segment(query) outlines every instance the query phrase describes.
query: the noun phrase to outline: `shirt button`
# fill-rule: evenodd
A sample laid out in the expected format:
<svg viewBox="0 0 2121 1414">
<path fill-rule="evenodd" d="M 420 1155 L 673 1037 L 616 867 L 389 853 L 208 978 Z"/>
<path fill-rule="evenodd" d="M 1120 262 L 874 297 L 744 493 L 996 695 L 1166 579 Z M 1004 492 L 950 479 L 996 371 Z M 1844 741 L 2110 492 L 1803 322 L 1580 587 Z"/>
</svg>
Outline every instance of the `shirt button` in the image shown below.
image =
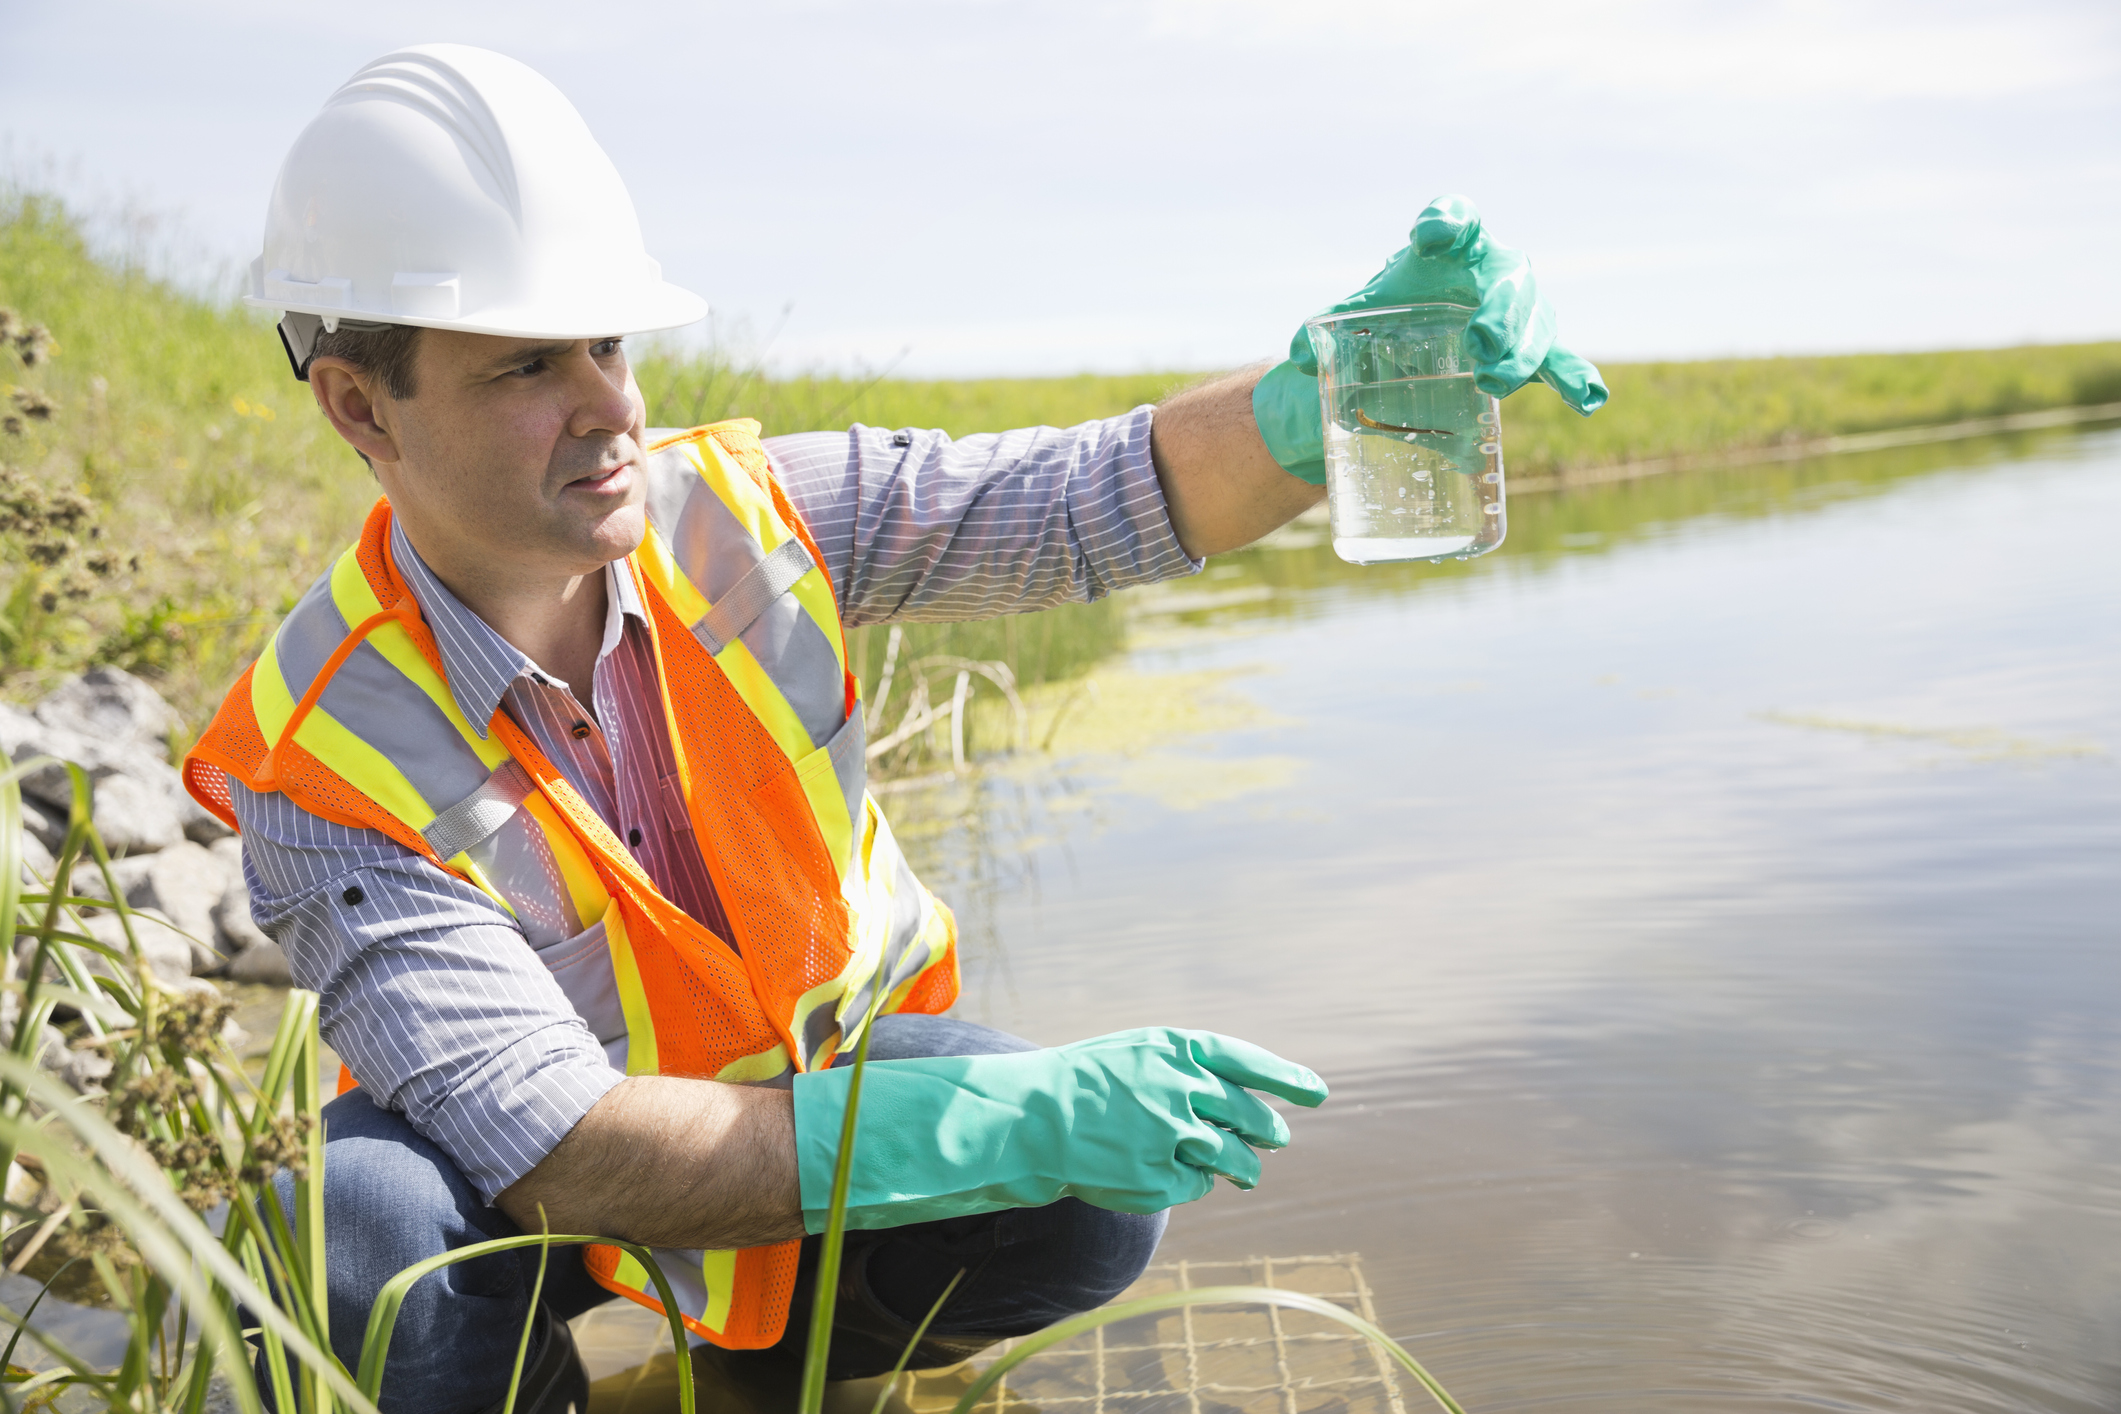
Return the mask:
<svg viewBox="0 0 2121 1414">
<path fill-rule="evenodd" d="M 569 729 L 573 738 L 577 740 L 587 739 L 592 733 L 592 729 L 586 721 L 577 720 L 573 723 Z"/>
<path fill-rule="evenodd" d="M 643 837 L 642 832 L 637 826 L 629 830 L 628 839 L 630 846 L 637 847 L 641 845 Z"/>
<path fill-rule="evenodd" d="M 342 892 L 342 901 L 349 906 L 357 906 L 365 902 L 365 892 L 358 886 L 350 886 Z"/>
</svg>

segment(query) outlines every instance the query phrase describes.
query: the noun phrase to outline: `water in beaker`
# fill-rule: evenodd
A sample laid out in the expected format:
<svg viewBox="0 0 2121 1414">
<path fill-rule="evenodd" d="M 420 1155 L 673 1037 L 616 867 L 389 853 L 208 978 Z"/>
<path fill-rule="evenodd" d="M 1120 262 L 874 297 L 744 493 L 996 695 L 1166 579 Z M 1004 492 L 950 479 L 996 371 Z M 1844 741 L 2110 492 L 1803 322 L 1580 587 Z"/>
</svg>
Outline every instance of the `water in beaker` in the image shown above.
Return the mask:
<svg viewBox="0 0 2121 1414">
<path fill-rule="evenodd" d="M 1477 388 L 1459 344 L 1471 308 L 1427 304 L 1328 316 L 1310 322 L 1318 356 L 1332 534 L 1335 553 L 1353 563 L 1469 558 L 1499 546 L 1506 533 L 1498 401 Z"/>
</svg>

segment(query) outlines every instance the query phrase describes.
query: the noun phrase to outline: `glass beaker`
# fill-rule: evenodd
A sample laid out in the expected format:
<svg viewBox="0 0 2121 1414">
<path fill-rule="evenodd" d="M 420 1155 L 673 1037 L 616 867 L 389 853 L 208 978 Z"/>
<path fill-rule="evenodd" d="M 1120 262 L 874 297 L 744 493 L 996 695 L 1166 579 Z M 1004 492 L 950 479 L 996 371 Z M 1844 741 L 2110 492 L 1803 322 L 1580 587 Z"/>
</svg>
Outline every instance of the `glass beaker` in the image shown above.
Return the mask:
<svg viewBox="0 0 2121 1414">
<path fill-rule="evenodd" d="M 1478 390 L 1460 343 L 1473 307 L 1435 303 L 1380 308 L 1317 317 L 1307 322 L 1318 361 L 1333 549 L 1342 559 L 1356 564 L 1469 558 L 1496 548 L 1506 535 L 1498 400 Z"/>
</svg>

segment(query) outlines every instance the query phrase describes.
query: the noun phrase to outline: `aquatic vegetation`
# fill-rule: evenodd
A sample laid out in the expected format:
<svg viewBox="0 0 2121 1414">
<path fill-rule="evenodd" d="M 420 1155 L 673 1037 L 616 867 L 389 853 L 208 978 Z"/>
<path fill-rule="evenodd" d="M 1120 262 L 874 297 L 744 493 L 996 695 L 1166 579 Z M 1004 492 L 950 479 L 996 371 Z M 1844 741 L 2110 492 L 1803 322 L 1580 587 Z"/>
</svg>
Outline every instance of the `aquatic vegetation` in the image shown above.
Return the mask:
<svg viewBox="0 0 2121 1414">
<path fill-rule="evenodd" d="M 1934 727 L 1784 711 L 1759 712 L 1759 719 L 1812 731 L 1846 734 L 1875 741 L 1941 745 L 1963 754 L 1956 759 L 1979 762 L 2005 761 L 2021 764 L 2058 759 L 2104 759 L 2110 754 L 2104 745 L 2086 740 L 2047 740 L 2010 733 L 1995 727 Z"/>
</svg>

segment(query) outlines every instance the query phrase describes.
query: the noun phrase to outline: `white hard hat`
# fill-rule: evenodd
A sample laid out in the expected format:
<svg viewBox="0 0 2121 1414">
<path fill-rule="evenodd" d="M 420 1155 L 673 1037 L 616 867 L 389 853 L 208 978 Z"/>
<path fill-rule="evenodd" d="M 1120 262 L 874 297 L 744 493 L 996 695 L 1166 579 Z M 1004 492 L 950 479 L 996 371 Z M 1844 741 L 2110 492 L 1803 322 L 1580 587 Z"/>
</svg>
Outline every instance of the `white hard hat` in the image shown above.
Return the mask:
<svg viewBox="0 0 2121 1414">
<path fill-rule="evenodd" d="M 662 279 L 660 265 L 646 254 L 636 213 L 623 181 L 571 102 L 543 76 L 511 58 L 471 46 L 436 44 L 401 49 L 365 65 L 331 96 L 283 161 L 268 211 L 263 254 L 252 264 L 247 305 L 280 311 L 298 376 L 305 375 L 309 346 L 319 326 L 399 324 L 538 338 L 583 338 L 667 329 L 697 321 L 708 312 L 703 299 Z"/>
</svg>

